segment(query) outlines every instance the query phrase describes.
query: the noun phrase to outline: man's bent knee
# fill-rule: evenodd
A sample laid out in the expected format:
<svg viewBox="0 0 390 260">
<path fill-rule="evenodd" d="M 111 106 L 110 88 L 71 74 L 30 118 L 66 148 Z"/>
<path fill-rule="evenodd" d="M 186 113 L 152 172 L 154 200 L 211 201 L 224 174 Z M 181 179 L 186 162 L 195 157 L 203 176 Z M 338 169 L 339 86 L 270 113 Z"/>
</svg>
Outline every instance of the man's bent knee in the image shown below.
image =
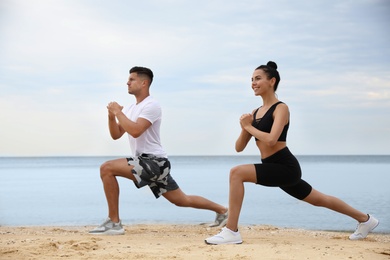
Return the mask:
<svg viewBox="0 0 390 260">
<path fill-rule="evenodd" d="M 112 162 L 108 161 L 104 163 L 100 166 L 100 177 L 103 178 L 108 175 L 111 175 L 112 171 L 111 163 Z"/>
</svg>

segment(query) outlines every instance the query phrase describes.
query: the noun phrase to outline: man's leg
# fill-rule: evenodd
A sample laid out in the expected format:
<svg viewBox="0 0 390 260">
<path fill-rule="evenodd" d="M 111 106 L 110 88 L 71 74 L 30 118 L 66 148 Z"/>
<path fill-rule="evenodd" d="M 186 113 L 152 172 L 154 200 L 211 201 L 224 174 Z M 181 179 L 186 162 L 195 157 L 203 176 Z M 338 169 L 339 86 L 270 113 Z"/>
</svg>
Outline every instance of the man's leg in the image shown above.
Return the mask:
<svg viewBox="0 0 390 260">
<path fill-rule="evenodd" d="M 194 208 L 201 209 L 211 210 L 219 214 L 223 214 L 227 212 L 227 208 L 221 205 L 207 199 L 203 197 L 194 195 L 186 195 L 179 187 L 178 189 L 164 193 L 163 196 L 169 201 L 177 206 L 182 207 L 190 207 Z"/>
<path fill-rule="evenodd" d="M 112 221 L 116 223 L 120 221 L 119 214 L 119 186 L 117 181 L 116 176 L 124 177 L 134 181 L 135 179 L 132 173 L 133 166 L 128 165 L 127 159 L 123 158 L 108 161 L 102 164 L 100 168 L 100 174 L 103 184 L 108 206 L 108 216 Z"/>
</svg>

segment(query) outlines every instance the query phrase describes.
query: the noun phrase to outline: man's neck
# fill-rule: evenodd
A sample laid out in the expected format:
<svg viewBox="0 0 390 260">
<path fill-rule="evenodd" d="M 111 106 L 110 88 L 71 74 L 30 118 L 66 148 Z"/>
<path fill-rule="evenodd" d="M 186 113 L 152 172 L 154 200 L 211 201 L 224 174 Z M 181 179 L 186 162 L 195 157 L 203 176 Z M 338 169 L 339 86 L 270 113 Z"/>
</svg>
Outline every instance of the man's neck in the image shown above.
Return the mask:
<svg viewBox="0 0 390 260">
<path fill-rule="evenodd" d="M 149 93 L 148 93 L 145 95 L 136 96 L 136 104 L 139 104 L 140 103 L 149 96 Z"/>
</svg>

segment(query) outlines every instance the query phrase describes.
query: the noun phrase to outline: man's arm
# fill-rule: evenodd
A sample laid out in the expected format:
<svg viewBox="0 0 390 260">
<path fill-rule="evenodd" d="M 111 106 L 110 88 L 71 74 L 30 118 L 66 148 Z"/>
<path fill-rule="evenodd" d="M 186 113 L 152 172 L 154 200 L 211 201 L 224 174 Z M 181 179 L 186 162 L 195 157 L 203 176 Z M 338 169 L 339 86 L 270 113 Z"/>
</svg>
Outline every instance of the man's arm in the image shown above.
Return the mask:
<svg viewBox="0 0 390 260">
<path fill-rule="evenodd" d="M 126 132 L 135 138 L 139 137 L 141 135 L 151 126 L 151 122 L 146 119 L 139 117 L 136 122 L 134 122 L 127 118 L 125 114 L 121 111 L 120 110 L 117 114 L 116 112 L 116 117 L 119 122 L 121 128 Z"/>
<path fill-rule="evenodd" d="M 121 126 L 117 121 L 115 116 L 113 113 L 109 112 L 108 118 L 109 128 L 110 134 L 113 139 L 116 140 L 123 136 L 123 135 L 125 132 L 123 128 Z"/>
<path fill-rule="evenodd" d="M 109 111 L 109 118 L 111 116 L 114 118 L 109 120 L 110 133 L 113 139 L 118 139 L 126 132 L 135 138 L 139 137 L 143 133 L 150 127 L 152 123 L 146 119 L 139 117 L 136 122 L 130 120 L 122 111 L 123 107 L 119 105 L 119 104 L 115 102 L 111 102 L 107 107 Z"/>
</svg>

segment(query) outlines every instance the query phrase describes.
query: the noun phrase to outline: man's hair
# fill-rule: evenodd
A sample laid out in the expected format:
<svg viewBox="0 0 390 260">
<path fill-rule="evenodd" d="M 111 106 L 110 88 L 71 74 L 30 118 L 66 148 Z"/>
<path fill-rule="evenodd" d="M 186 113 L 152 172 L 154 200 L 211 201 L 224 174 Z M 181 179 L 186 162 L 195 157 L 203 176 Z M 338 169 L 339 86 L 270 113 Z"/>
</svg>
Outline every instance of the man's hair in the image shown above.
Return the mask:
<svg viewBox="0 0 390 260">
<path fill-rule="evenodd" d="M 130 73 L 137 73 L 137 75 L 143 75 L 147 77 L 150 81 L 150 85 L 151 84 L 153 80 L 153 76 L 154 76 L 152 71 L 151 70 L 151 69 L 144 67 L 136 66 L 132 68 L 131 68 L 129 72 Z"/>
</svg>

